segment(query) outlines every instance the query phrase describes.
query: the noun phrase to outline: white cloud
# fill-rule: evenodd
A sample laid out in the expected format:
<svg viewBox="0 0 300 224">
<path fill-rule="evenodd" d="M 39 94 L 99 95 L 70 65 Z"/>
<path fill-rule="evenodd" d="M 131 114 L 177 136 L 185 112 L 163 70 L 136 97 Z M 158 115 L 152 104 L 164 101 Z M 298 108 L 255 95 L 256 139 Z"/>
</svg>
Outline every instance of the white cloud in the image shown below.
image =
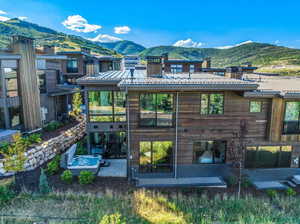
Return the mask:
<svg viewBox="0 0 300 224">
<path fill-rule="evenodd" d="M 274 44 L 278 45 L 279 43 L 280 45 L 281 41 L 277 40 L 273 42 L 275 43 Z"/>
<path fill-rule="evenodd" d="M 105 34 L 100 34 L 98 35 L 94 38 L 87 38 L 90 40 L 96 42 L 106 43 L 113 42 L 122 41 L 122 39 L 117 37 L 112 36 Z"/>
<path fill-rule="evenodd" d="M 2 10 L 0 10 L 0 14 L 4 15 L 8 13 Z"/>
<path fill-rule="evenodd" d="M 0 21 L 4 22 L 5 21 L 9 20 L 10 18 L 4 16 L 0 16 Z"/>
<path fill-rule="evenodd" d="M 126 34 L 130 32 L 131 30 L 131 28 L 127 26 L 122 26 L 120 27 L 114 27 L 114 32 L 117 34 Z"/>
<path fill-rule="evenodd" d="M 103 28 L 99 25 L 97 25 L 89 24 L 87 20 L 81 16 L 79 15 L 71 15 L 73 16 L 68 16 L 66 20 L 61 23 L 68 29 L 78 32 L 88 33 L 89 32 L 96 32 L 97 30 Z"/>
<path fill-rule="evenodd" d="M 249 44 L 254 42 L 251 40 L 247 40 L 249 41 L 246 41 L 239 43 L 235 45 L 229 45 L 217 47 L 214 48 L 221 49 L 227 49 L 239 46 L 246 44 Z"/>
<path fill-rule="evenodd" d="M 185 40 L 180 40 L 173 44 L 173 46 L 180 47 L 187 47 L 198 48 L 204 45 L 202 44 L 204 43 L 199 42 L 195 42 L 190 38 L 189 38 Z"/>
<path fill-rule="evenodd" d="M 29 18 L 25 16 L 21 16 L 19 17 L 18 18 L 18 19 L 24 21 L 22 20 L 27 20 Z"/>
</svg>

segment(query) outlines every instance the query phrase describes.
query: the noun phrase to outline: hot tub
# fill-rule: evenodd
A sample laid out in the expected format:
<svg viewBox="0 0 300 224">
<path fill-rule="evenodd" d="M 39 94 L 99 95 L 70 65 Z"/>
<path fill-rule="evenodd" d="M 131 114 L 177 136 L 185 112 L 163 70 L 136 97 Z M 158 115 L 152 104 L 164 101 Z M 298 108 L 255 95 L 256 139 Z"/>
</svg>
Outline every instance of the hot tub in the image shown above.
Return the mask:
<svg viewBox="0 0 300 224">
<path fill-rule="evenodd" d="M 100 165 L 102 158 L 101 156 L 83 155 L 79 155 L 81 156 L 74 156 L 70 162 L 68 164 L 67 170 L 68 169 L 75 175 L 79 175 L 80 172 L 84 170 L 93 172 L 95 174 L 99 171 Z"/>
</svg>

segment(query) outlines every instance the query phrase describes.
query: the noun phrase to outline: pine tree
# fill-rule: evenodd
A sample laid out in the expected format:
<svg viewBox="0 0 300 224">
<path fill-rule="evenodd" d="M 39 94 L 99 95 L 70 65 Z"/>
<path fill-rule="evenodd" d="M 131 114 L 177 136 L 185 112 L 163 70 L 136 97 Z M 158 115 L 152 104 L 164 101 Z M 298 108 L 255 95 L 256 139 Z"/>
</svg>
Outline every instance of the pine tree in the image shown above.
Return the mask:
<svg viewBox="0 0 300 224">
<path fill-rule="evenodd" d="M 51 192 L 51 189 L 48 183 L 47 177 L 43 169 L 41 169 L 41 172 L 39 180 L 39 190 L 41 194 L 47 194 Z"/>
</svg>

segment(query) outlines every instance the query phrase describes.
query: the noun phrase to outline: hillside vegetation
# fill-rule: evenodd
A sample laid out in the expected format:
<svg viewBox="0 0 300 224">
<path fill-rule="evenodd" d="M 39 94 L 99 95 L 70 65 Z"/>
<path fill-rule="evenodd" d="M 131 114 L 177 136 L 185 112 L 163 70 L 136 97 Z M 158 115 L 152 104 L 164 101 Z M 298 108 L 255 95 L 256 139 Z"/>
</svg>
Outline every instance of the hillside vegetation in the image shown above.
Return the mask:
<svg viewBox="0 0 300 224">
<path fill-rule="evenodd" d="M 0 22 L 0 48 L 3 48 L 9 46 L 11 36 L 16 35 L 23 35 L 29 37 L 34 38 L 37 46 L 44 45 L 42 44 L 47 44 L 52 46 L 56 46 L 61 51 L 80 49 L 80 47 L 85 47 L 89 48 L 94 52 L 103 55 L 114 55 L 118 54 L 115 51 L 102 47 L 98 45 L 93 42 L 78 36 L 73 35 L 69 35 L 44 27 L 28 22 L 17 19 L 12 19 L 4 22 Z"/>
<path fill-rule="evenodd" d="M 138 54 L 144 50 L 147 49 L 141 45 L 135 43 L 131 41 L 124 40 L 122 41 L 115 42 L 109 43 L 102 43 L 98 42 L 97 44 L 101 46 L 115 51 L 123 55 L 133 55 Z"/>
</svg>

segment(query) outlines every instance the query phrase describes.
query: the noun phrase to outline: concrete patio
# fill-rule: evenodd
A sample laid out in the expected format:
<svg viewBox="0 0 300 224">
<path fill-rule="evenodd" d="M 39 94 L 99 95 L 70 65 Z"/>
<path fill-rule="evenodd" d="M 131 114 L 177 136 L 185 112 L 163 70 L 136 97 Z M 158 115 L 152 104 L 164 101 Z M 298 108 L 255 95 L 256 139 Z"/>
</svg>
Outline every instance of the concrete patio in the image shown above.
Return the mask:
<svg viewBox="0 0 300 224">
<path fill-rule="evenodd" d="M 127 177 L 127 160 L 125 159 L 107 159 L 106 161 L 110 163 L 110 166 L 108 167 L 101 167 L 98 173 L 98 176 L 105 177 Z"/>
</svg>

